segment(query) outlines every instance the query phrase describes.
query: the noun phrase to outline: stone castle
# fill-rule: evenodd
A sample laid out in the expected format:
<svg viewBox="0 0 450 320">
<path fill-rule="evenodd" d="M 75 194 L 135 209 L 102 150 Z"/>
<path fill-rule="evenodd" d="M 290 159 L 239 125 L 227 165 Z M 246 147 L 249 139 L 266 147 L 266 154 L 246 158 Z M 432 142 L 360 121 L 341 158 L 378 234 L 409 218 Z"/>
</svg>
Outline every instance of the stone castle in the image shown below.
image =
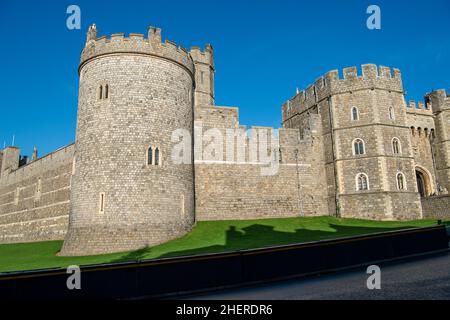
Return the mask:
<svg viewBox="0 0 450 320">
<path fill-rule="evenodd" d="M 274 132 L 273 128 L 255 127 L 247 128 L 239 124 L 238 108 L 216 106 L 214 98 L 214 55 L 210 44 L 203 50 L 195 46 L 188 51 L 169 40 L 162 41 L 161 30 L 150 26 L 147 38 L 142 34 L 116 34 L 99 37 L 95 25 L 89 28 L 79 67 L 79 91 L 76 142 L 40 158 L 34 149 L 31 159 L 20 155 L 20 149 L 11 145 L 0 152 L 0 243 L 9 243 L 65 239 L 60 255 L 86 255 L 131 250 L 162 243 L 184 235 L 200 220 L 225 220 L 327 215 L 382 220 L 417 219 L 430 216 L 433 206 L 425 202 L 446 194 L 450 187 L 450 98 L 443 89 L 425 95 L 424 103 L 405 102 L 400 70 L 363 64 L 360 75 L 355 67 L 329 72 L 282 105 L 283 127 L 278 131 L 276 148 L 269 142 L 275 137 L 259 134 L 264 131 Z M 212 131 L 228 138 L 217 142 L 225 155 L 215 153 L 212 160 L 204 160 L 201 154 L 210 148 L 211 140 L 205 139 Z M 262 175 L 263 164 L 258 153 L 251 152 L 251 147 L 266 151 L 277 166 L 276 174 Z M 182 156 L 189 161 L 173 161 L 173 149 L 179 143 L 186 145 Z M 191 134 L 191 139 L 182 139 L 173 134 L 181 129 Z M 236 150 L 243 146 L 245 150 L 239 154 Z"/>
</svg>

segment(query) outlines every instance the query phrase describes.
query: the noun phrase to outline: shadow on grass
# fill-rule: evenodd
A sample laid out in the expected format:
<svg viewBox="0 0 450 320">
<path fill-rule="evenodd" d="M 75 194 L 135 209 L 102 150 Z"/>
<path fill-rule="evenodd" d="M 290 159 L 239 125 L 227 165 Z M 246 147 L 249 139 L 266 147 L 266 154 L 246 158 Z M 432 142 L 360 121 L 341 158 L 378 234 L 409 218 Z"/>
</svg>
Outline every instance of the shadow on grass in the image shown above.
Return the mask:
<svg viewBox="0 0 450 320">
<path fill-rule="evenodd" d="M 149 247 L 145 247 L 143 248 L 138 250 L 132 251 L 121 257 L 117 259 L 111 261 L 110 263 L 125 262 L 135 261 L 138 262 L 144 259 L 145 259 L 145 257 L 150 251 Z"/>
<path fill-rule="evenodd" d="M 259 248 L 278 245 L 284 245 L 344 237 L 368 234 L 413 228 L 413 226 L 395 227 L 387 228 L 346 226 L 331 224 L 328 226 L 335 230 L 332 231 L 298 229 L 294 232 L 286 232 L 274 230 L 275 227 L 265 225 L 255 224 L 238 230 L 235 226 L 231 226 L 226 232 L 226 241 L 225 245 L 214 245 L 186 250 L 169 252 L 158 257 L 162 258 L 224 252 L 246 249 Z M 116 262 L 137 261 L 142 260 L 152 252 L 150 248 L 139 249 L 111 262 Z"/>
</svg>

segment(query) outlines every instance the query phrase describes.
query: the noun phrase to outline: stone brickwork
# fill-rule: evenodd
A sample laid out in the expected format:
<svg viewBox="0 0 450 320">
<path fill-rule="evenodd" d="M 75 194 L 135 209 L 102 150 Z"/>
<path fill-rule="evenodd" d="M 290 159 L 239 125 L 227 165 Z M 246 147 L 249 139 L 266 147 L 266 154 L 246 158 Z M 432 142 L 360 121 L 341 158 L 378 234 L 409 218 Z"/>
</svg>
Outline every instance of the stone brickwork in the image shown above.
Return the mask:
<svg viewBox="0 0 450 320">
<path fill-rule="evenodd" d="M 371 64 L 362 65 L 360 72 L 354 67 L 330 71 L 281 106 L 283 126 L 278 132 L 268 127 L 247 127 L 239 124 L 239 108 L 215 106 L 214 78 L 215 68 L 213 47 L 208 44 L 204 50 L 193 46 L 189 52 L 168 40 L 162 41 L 161 29 L 150 27 L 147 35 L 122 33 L 99 37 L 94 24 L 89 29 L 79 68 L 79 94 L 76 139 L 75 143 L 39 159 L 20 158 L 20 149 L 10 146 L 0 152 L 0 243 L 65 239 L 60 255 L 88 255 L 130 250 L 156 245 L 184 235 L 191 230 L 197 220 L 249 219 L 324 215 L 383 220 L 404 220 L 448 215 L 449 197 L 426 197 L 436 194 L 445 194 L 450 187 L 450 98 L 443 89 L 425 95 L 425 103 L 405 102 L 400 70 Z M 355 151 L 355 141 L 362 141 L 364 152 Z M 357 179 L 362 174 L 368 178 L 364 185 Z"/>
<path fill-rule="evenodd" d="M 421 205 L 422 203 L 423 217 L 425 219 L 443 219 L 448 220 L 450 217 L 450 195 L 440 195 L 442 196 L 437 196 L 422 198 Z"/>
<path fill-rule="evenodd" d="M 193 119 L 193 106 L 192 93 L 194 77 L 192 60 L 187 53 L 169 42 L 161 44 L 160 33 L 151 28 L 148 39 L 133 34 L 130 38 L 114 37 L 108 43 L 103 37 L 96 40 L 88 40 L 81 59 L 76 142 L 76 163 L 72 187 L 70 224 L 61 255 L 91 254 L 130 250 L 158 244 L 183 235 L 192 228 L 194 221 L 194 177 L 193 164 L 177 165 L 170 160 L 173 147 L 172 134 L 177 129 L 192 131 Z M 148 149 L 159 150 L 159 163 L 148 164 Z M 109 96 L 99 100 L 99 88 L 101 84 L 109 86 Z M 155 152 L 152 156 L 154 162 L 157 156 Z"/>
<path fill-rule="evenodd" d="M 438 90 L 431 93 L 426 96 L 426 101 L 432 110 L 434 116 L 436 133 L 433 142 L 433 149 L 435 157 L 435 167 L 437 184 L 442 188 L 445 188 L 447 192 L 450 191 L 450 97 L 445 90 Z"/>
<path fill-rule="evenodd" d="M 382 66 L 378 68 L 373 64 L 362 65 L 360 76 L 356 67 L 344 68 L 342 78 L 337 70 L 332 71 L 321 77 L 304 91 L 299 92 L 282 106 L 283 122 L 285 127 L 302 129 L 304 125 L 303 117 L 310 112 L 318 113 L 322 119 L 321 133 L 323 138 L 324 165 L 328 182 L 328 198 L 329 210 L 343 217 L 363 217 L 373 219 L 409 219 L 421 217 L 421 207 L 417 184 L 417 171 L 425 177 L 425 197 L 435 192 L 433 144 L 430 139 L 434 134 L 434 116 L 432 111 L 427 109 L 421 104 L 418 108 L 411 104 L 406 106 L 400 70 Z M 359 190 L 357 177 L 361 174 L 367 175 L 368 181 L 367 190 Z M 359 138 L 364 144 L 364 154 L 355 154 L 354 144 Z M 403 187 L 399 187 L 398 174 L 402 175 Z M 394 140 L 398 142 L 398 148 L 394 151 Z"/>
<path fill-rule="evenodd" d="M 199 220 L 226 220 L 285 217 L 328 215 L 326 187 L 326 180 L 321 164 L 321 137 L 316 135 L 315 124 L 312 129 L 305 130 L 301 137 L 299 129 L 280 129 L 278 134 L 280 147 L 275 150 L 278 168 L 270 175 L 264 174 L 262 170 L 267 165 L 257 162 L 262 159 L 250 156 L 250 142 L 252 133 L 258 137 L 256 150 L 262 149 L 261 140 L 267 138 L 274 128 L 256 127 L 246 128 L 239 125 L 236 117 L 238 111 L 234 108 L 230 109 L 210 107 L 209 113 L 204 107 L 201 115 L 196 122 L 197 126 L 202 125 L 198 132 L 204 132 L 212 128 L 219 128 L 223 134 L 223 153 L 227 157 L 211 162 L 203 161 L 199 158 L 201 151 L 196 143 L 196 163 L 195 167 L 196 179 L 196 215 Z M 227 145 L 226 129 L 239 128 L 237 136 L 243 136 L 244 143 L 238 143 L 239 139 L 233 139 L 233 145 Z M 245 147 L 242 158 L 238 159 L 237 151 L 238 145 Z M 267 154 L 274 156 L 270 141 L 267 147 Z M 228 157 L 228 147 L 233 150 L 232 156 Z M 318 122 L 317 117 L 311 116 L 311 122 Z M 204 141 L 203 150 L 206 146 L 208 141 Z"/>
<path fill-rule="evenodd" d="M 74 146 L 70 145 L 8 173 L 3 173 L 0 182 L 0 243 L 54 240 L 64 239 L 68 226 L 70 203 L 70 191 Z"/>
<path fill-rule="evenodd" d="M 425 195 L 429 196 L 437 192 L 435 169 L 435 158 L 436 154 L 434 144 L 433 142 L 435 137 L 435 117 L 431 109 L 431 105 L 426 105 L 422 102 L 417 103 L 414 101 L 410 101 L 406 108 L 407 120 L 406 118 L 407 125 L 410 129 L 412 148 L 415 165 L 415 170 L 422 172 L 427 179 L 426 186 Z"/>
</svg>

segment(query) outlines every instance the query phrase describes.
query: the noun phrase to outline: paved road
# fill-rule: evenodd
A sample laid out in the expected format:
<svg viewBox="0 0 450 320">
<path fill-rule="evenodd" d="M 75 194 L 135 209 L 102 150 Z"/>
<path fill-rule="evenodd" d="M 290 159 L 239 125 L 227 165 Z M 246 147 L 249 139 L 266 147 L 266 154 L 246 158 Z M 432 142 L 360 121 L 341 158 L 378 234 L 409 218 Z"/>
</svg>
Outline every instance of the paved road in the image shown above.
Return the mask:
<svg viewBox="0 0 450 320">
<path fill-rule="evenodd" d="M 234 289 L 191 297 L 191 299 L 221 299 L 226 300 L 230 299 L 251 300 L 298 300 L 321 299 L 385 299 L 389 300 L 398 299 L 450 299 L 450 253 L 437 256 L 417 259 L 413 261 L 405 261 L 381 265 L 381 290 L 368 290 L 366 286 L 367 275 L 365 267 L 347 272 L 327 275 L 308 279 L 298 279 L 239 289 Z"/>
</svg>

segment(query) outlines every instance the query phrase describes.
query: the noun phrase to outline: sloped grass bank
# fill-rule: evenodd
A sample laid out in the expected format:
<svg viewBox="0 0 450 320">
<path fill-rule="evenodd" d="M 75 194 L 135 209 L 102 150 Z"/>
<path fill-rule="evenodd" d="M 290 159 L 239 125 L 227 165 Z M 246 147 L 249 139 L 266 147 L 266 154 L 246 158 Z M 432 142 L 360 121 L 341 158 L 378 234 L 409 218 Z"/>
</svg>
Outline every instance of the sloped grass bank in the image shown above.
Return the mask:
<svg viewBox="0 0 450 320">
<path fill-rule="evenodd" d="M 60 267 L 65 268 L 70 265 L 83 265 L 132 261 L 157 258 L 230 251 L 313 241 L 396 230 L 410 228 L 431 226 L 436 224 L 436 220 L 394 221 L 373 221 L 354 219 L 340 219 L 328 216 L 320 217 L 228 221 L 213 221 L 199 222 L 193 231 L 181 238 L 161 245 L 130 252 L 92 256 L 76 257 L 60 257 L 56 256 L 62 245 L 63 241 L 54 241 L 18 244 L 8 244 L 0 245 L 0 272 L 18 271 Z"/>
</svg>

